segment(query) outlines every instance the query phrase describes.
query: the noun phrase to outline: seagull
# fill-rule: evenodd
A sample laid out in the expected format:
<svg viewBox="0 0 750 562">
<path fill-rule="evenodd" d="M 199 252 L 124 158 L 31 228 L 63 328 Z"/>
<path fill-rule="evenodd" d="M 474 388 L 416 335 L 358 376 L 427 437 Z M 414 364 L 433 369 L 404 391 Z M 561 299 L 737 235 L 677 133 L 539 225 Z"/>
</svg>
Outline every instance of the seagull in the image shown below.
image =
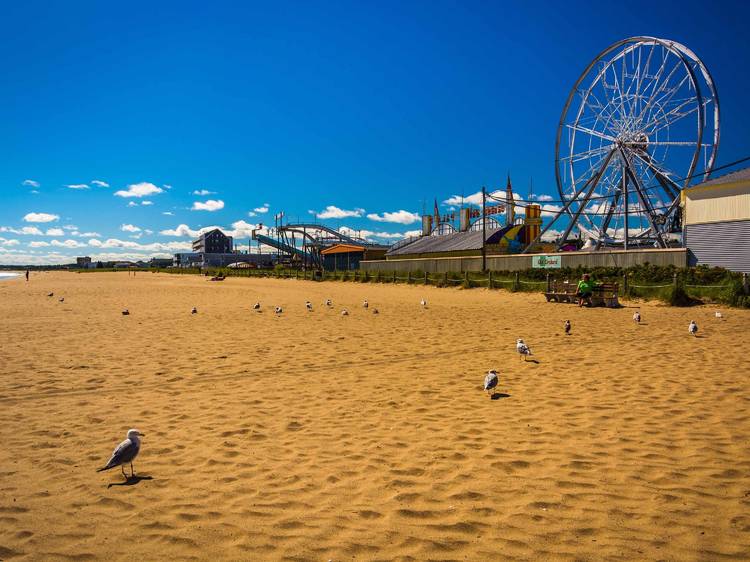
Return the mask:
<svg viewBox="0 0 750 562">
<path fill-rule="evenodd" d="M 191 311 L 191 314 L 196 314 L 198 312 L 196 307 L 193 307 Z"/>
<path fill-rule="evenodd" d="M 698 327 L 694 320 L 692 320 L 689 326 L 689 333 L 695 336 L 697 335 Z"/>
<path fill-rule="evenodd" d="M 54 294 L 55 293 L 51 292 L 46 296 L 51 297 L 55 296 L 54 295 Z"/>
<path fill-rule="evenodd" d="M 715 313 L 715 317 L 720 319 L 724 317 L 720 311 L 716 311 Z"/>
<path fill-rule="evenodd" d="M 311 302 L 310 301 L 306 301 L 306 307 L 309 312 L 312 312 L 313 310 L 313 306 Z"/>
<path fill-rule="evenodd" d="M 347 316 L 349 314 L 347 310 L 345 309 L 343 309 L 341 313 L 343 317 L 344 316 Z"/>
<path fill-rule="evenodd" d="M 140 438 L 146 434 L 140 433 L 136 428 L 128 430 L 126 439 L 119 444 L 114 450 L 112 455 L 104 467 L 97 469 L 97 472 L 108 470 L 120 465 L 123 476 L 128 478 L 124 470 L 123 465 L 130 463 L 131 469 L 131 478 L 135 475 L 133 467 L 133 461 L 138 455 L 140 448 Z"/>
<path fill-rule="evenodd" d="M 639 311 L 636 311 L 633 316 L 633 321 L 636 323 L 640 323 L 641 319 L 641 316 Z"/>
<path fill-rule="evenodd" d="M 421 306 L 424 308 L 428 307 L 427 306 L 427 302 L 423 297 L 420 302 Z"/>
<path fill-rule="evenodd" d="M 331 299 L 327 299 L 325 302 L 325 303 L 327 307 L 333 307 Z"/>
<path fill-rule="evenodd" d="M 379 312 L 377 308 L 374 308 L 373 310 L 373 314 L 379 314 Z"/>
<path fill-rule="evenodd" d="M 566 320 L 564 326 L 564 330 L 566 335 L 569 335 L 571 330 L 571 325 L 570 320 Z"/>
<path fill-rule="evenodd" d="M 122 311 L 122 315 L 125 316 L 129 315 L 130 314 L 128 309 L 127 308 L 123 310 Z"/>
<path fill-rule="evenodd" d="M 498 383 L 498 373 L 494 370 L 490 370 L 486 375 L 484 381 L 484 391 L 488 393 L 488 396 L 492 397 L 492 390 L 497 387 Z"/>
<path fill-rule="evenodd" d="M 277 315 L 282 313 L 283 311 L 282 307 L 278 306 L 275 307 L 275 312 Z"/>
<path fill-rule="evenodd" d="M 261 306 L 259 302 L 256 302 L 253 306 L 253 310 L 260 311 Z"/>
<path fill-rule="evenodd" d="M 59 302 L 62 302 L 60 303 L 64 302 L 64 297 L 61 297 L 59 300 Z"/>
<path fill-rule="evenodd" d="M 363 308 L 367 309 L 369 306 L 369 304 L 366 298 L 363 303 Z"/>
<path fill-rule="evenodd" d="M 518 338 L 516 347 L 519 354 L 519 357 L 522 357 L 525 362 L 527 356 L 533 355 L 529 347 L 524 343 L 523 339 Z"/>
</svg>

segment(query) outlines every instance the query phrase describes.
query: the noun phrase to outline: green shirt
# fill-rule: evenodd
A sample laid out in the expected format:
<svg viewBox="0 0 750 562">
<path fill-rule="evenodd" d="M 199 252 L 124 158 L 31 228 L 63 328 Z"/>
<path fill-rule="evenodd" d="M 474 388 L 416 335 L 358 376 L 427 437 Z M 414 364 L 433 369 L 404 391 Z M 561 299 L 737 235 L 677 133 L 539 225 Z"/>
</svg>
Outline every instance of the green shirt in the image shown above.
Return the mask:
<svg viewBox="0 0 750 562">
<path fill-rule="evenodd" d="M 585 293 L 592 292 L 595 286 L 594 282 L 590 280 L 586 281 L 587 280 L 580 280 L 577 288 L 579 292 Z"/>
</svg>

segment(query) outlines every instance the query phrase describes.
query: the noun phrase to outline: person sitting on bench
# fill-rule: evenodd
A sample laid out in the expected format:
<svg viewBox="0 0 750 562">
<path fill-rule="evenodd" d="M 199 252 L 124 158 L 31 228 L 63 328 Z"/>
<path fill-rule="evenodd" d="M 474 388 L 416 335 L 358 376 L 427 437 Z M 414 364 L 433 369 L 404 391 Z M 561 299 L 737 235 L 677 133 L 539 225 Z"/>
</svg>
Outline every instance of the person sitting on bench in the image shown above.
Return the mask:
<svg viewBox="0 0 750 562">
<path fill-rule="evenodd" d="M 583 274 L 582 278 L 579 282 L 577 288 L 577 292 L 576 294 L 579 299 L 579 307 L 583 306 L 584 302 L 587 302 L 590 307 L 591 305 L 591 297 L 593 293 L 593 289 L 595 288 L 595 283 L 590 280 L 590 274 Z"/>
</svg>

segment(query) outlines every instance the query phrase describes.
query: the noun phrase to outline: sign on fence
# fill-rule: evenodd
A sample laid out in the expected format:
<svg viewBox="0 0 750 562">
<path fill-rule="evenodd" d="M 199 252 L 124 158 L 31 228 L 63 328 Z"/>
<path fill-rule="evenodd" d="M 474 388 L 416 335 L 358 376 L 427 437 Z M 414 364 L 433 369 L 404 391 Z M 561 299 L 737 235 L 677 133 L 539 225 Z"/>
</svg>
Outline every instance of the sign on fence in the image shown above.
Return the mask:
<svg viewBox="0 0 750 562">
<path fill-rule="evenodd" d="M 543 269 L 561 268 L 561 255 L 553 255 L 549 256 L 543 255 L 533 255 L 532 258 L 532 268 L 545 268 Z"/>
</svg>

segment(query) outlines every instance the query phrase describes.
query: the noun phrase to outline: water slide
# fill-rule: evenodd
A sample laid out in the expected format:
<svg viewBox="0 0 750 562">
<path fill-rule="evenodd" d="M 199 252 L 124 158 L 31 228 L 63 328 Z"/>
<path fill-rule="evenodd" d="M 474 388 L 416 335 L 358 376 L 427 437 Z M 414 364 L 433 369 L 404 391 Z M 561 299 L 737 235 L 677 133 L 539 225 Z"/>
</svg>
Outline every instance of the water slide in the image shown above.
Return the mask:
<svg viewBox="0 0 750 562">
<path fill-rule="evenodd" d="M 288 254 L 295 254 L 303 258 L 306 256 L 305 252 L 299 249 L 270 237 L 256 233 L 256 240 L 263 244 L 277 249 Z M 308 258 L 311 256 L 307 256 Z"/>
</svg>

